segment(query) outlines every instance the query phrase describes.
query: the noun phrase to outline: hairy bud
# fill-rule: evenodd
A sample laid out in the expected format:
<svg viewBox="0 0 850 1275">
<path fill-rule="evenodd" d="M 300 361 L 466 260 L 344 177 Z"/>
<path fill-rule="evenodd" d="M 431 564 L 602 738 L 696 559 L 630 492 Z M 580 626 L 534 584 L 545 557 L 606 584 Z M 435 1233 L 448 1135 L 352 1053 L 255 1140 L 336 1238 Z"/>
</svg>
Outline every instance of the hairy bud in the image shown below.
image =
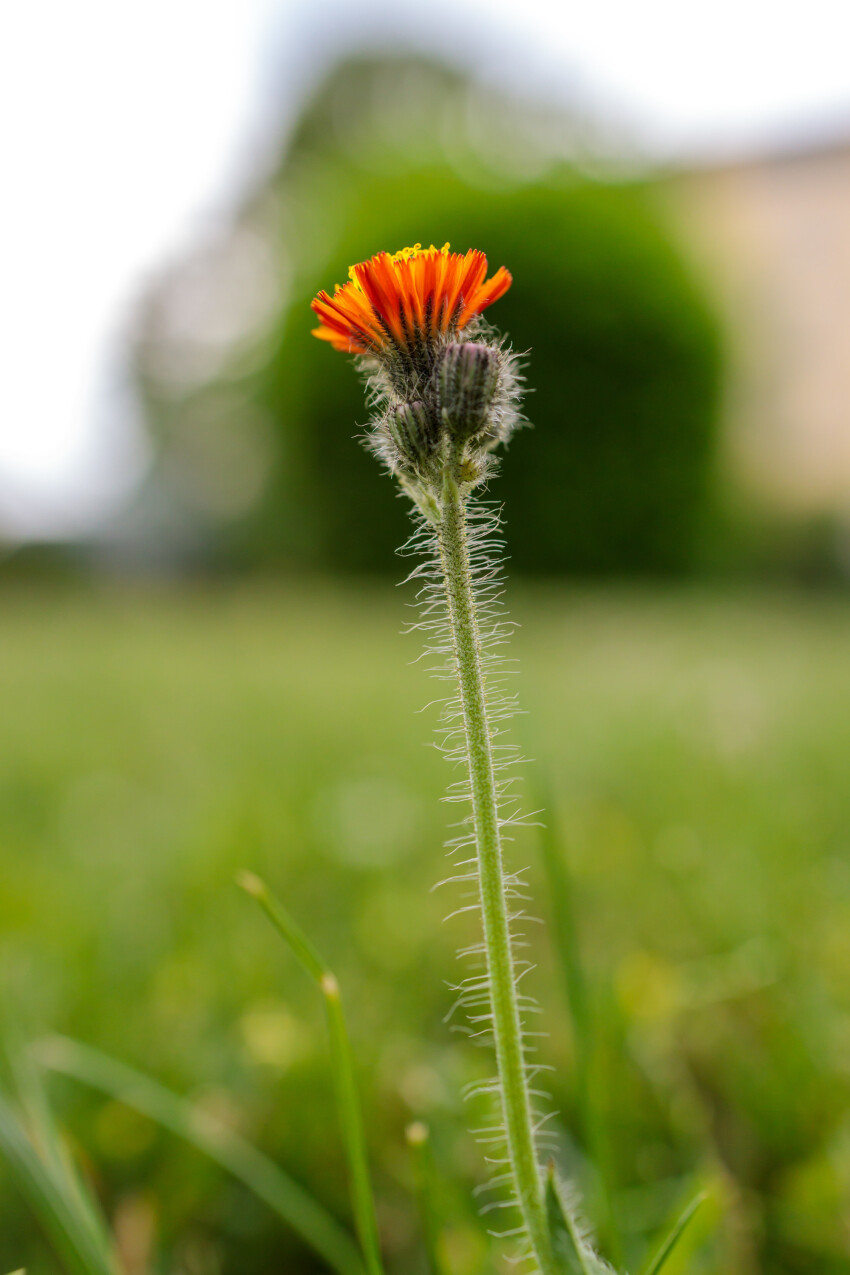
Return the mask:
<svg viewBox="0 0 850 1275">
<path fill-rule="evenodd" d="M 419 469 L 432 457 L 437 445 L 437 432 L 433 421 L 424 404 L 420 401 L 398 405 L 392 409 L 387 424 L 387 431 L 405 467 Z"/>
<path fill-rule="evenodd" d="M 488 416 L 499 383 L 499 356 L 496 350 L 487 345 L 473 342 L 455 342 L 447 346 L 436 368 L 435 375 L 437 399 L 442 422 L 456 440 L 465 441 L 481 435 L 488 426 Z"/>
</svg>

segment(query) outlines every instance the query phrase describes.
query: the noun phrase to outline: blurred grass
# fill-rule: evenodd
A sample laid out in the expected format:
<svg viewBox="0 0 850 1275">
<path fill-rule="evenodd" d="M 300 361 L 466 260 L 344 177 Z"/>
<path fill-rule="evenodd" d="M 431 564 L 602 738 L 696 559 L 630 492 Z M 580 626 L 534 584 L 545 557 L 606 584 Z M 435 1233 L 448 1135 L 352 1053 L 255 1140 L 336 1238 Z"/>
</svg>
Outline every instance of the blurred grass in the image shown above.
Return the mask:
<svg viewBox="0 0 850 1275">
<path fill-rule="evenodd" d="M 64 1031 L 105 1049 L 197 1099 L 261 1145 L 345 1219 L 348 1209 L 320 1008 L 232 881 L 243 866 L 264 874 L 340 976 L 361 1071 L 390 1268 L 409 1271 L 418 1223 L 403 1129 L 413 1116 L 429 1120 L 438 1169 L 447 1177 L 446 1261 L 460 1275 L 490 1269 L 465 1193 L 481 1170 L 457 1091 L 488 1062 L 441 1024 L 466 923 L 442 924 L 451 891 L 427 893 L 445 871 L 440 846 L 451 809 L 437 803 L 450 775 L 432 748 L 434 710 L 414 712 L 441 690 L 413 665 L 418 638 L 400 636 L 404 598 L 383 585 L 6 592 L 0 616 L 0 963 L 6 995 L 33 1031 Z M 556 797 L 597 1030 L 595 1090 L 614 1150 L 610 1185 L 630 1261 L 678 1204 L 695 1174 L 716 1184 L 720 1232 L 687 1267 L 698 1275 L 846 1270 L 850 1176 L 850 783 L 850 604 L 836 596 L 583 591 L 541 587 L 512 593 L 524 715 L 514 727 Z M 129 1110 L 58 1081 L 50 1084 L 113 1219 L 153 1218 L 150 1243 L 170 1250 L 175 1271 L 318 1270 L 276 1222 L 212 1166 Z M 569 1166 L 585 1177 L 567 1013 L 546 932 L 534 988 L 543 1002 Z M 0 1186 L 0 1266 L 41 1275 L 54 1269 L 4 1174 Z M 517 852 L 530 861 L 539 912 L 548 910 L 534 832 L 523 831 Z"/>
</svg>

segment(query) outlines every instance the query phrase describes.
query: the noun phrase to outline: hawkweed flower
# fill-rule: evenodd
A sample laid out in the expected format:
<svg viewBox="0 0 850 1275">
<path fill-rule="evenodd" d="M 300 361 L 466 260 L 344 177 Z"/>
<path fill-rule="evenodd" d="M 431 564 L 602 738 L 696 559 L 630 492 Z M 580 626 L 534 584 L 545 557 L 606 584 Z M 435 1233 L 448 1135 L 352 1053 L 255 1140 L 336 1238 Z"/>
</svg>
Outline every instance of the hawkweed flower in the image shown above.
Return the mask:
<svg viewBox="0 0 850 1275">
<path fill-rule="evenodd" d="M 351 268 L 349 281 L 333 293 L 320 292 L 311 305 L 321 321 L 314 334 L 340 351 L 355 355 L 367 380 L 372 417 L 364 439 L 412 500 L 416 530 L 403 551 L 419 559 L 410 577 L 420 583 L 421 621 L 413 626 L 426 634 L 426 651 L 444 660 L 434 671 L 457 689 L 443 704 L 440 747 L 464 777 L 450 786 L 449 797 L 467 808 L 447 849 L 455 860 L 449 881 L 462 883 L 475 901 L 457 910 L 479 913 L 482 937 L 459 953 L 476 961 L 475 972 L 459 979 L 449 1016 L 465 1010 L 471 1036 L 495 1050 L 496 1075 L 468 1089 L 467 1096 L 486 1096 L 495 1102 L 491 1120 L 478 1131 L 493 1176 L 476 1189 L 486 1200 L 481 1212 L 501 1217 L 504 1209 L 516 1211 L 494 1235 L 513 1240 L 527 1275 L 615 1275 L 611 1267 L 597 1254 L 569 1196 L 558 1183 L 552 1161 L 542 1169 L 550 1113 L 543 1109 L 536 1032 L 527 1030 L 525 1019 L 537 1008 L 520 981 L 531 966 L 523 955 L 526 884 L 521 870 L 507 866 L 504 855 L 505 830 L 524 821 L 512 788 L 518 750 L 505 736 L 505 722 L 516 709 L 514 696 L 505 689 L 499 657 L 510 631 L 502 605 L 500 509 L 480 498 L 484 485 L 497 469 L 496 447 L 507 442 L 520 422 L 521 379 L 517 357 L 481 315 L 511 287 L 511 276 L 503 266 L 487 278 L 487 260 L 482 252 L 451 253 L 448 245 L 381 253 Z M 688 1206 L 642 1269 L 658 1275 L 700 1201 L 700 1195 Z M 413 1146 L 421 1139 L 421 1126 L 414 1126 Z"/>
<path fill-rule="evenodd" d="M 322 322 L 312 333 L 346 353 L 389 355 L 391 350 L 416 359 L 418 352 L 464 329 L 472 318 L 501 297 L 511 285 L 511 276 L 503 266 L 487 281 L 487 259 L 481 251 L 471 250 L 464 255 L 450 252 L 448 243 L 441 248 L 422 249 L 419 244 L 392 254 L 383 252 L 350 268 L 348 283 L 337 286 L 333 296 L 322 290 L 311 305 Z"/>
<path fill-rule="evenodd" d="M 473 884 L 484 940 L 470 950 L 484 959 L 484 970 L 458 982 L 457 1006 L 468 1012 L 475 1034 L 492 1040 L 499 1074 L 480 1088 L 497 1100 L 493 1123 L 481 1132 L 495 1176 L 483 1189 L 500 1192 L 485 1208 L 516 1208 L 519 1222 L 502 1233 L 520 1239 L 520 1256 L 545 1275 L 558 1273 L 546 1207 L 537 1136 L 545 1115 L 533 1107 L 533 1080 L 540 1068 L 522 1017 L 531 1006 L 517 984 L 527 965 L 518 952 L 525 886 L 518 872 L 507 870 L 503 858 L 503 830 L 519 818 L 506 769 L 517 761 L 513 746 L 503 741 L 503 722 L 514 708 L 499 679 L 498 652 L 508 633 L 499 602 L 498 557 L 499 509 L 472 499 L 474 491 L 494 472 L 493 448 L 508 440 L 520 420 L 517 358 L 480 316 L 512 283 L 504 266 L 487 279 L 487 258 L 476 249 L 463 254 L 417 245 L 392 254 L 382 253 L 351 268 L 349 281 L 332 295 L 322 291 L 311 304 L 322 322 L 314 334 L 339 350 L 357 355 L 368 380 L 373 415 L 366 441 L 413 500 L 419 525 L 407 549 L 422 559 L 411 575 L 419 580 L 429 651 L 446 657 L 441 673 L 458 687 L 443 711 L 443 750 L 466 774 L 449 796 L 467 805 L 467 813 L 448 849 L 458 860 L 452 879 Z"/>
<path fill-rule="evenodd" d="M 466 491 L 484 479 L 494 469 L 489 454 L 498 443 L 506 441 L 518 423 L 519 378 L 516 357 L 479 316 L 511 287 L 512 277 L 503 266 L 487 279 L 487 258 L 482 252 L 452 253 L 449 245 L 424 249 L 419 244 L 392 254 L 384 252 L 350 268 L 349 281 L 330 294 L 322 290 L 311 304 L 321 322 L 312 333 L 338 350 L 358 356 L 367 378 L 374 415 L 367 437 L 368 445 L 397 477 L 420 509 L 434 522 L 447 466 Z"/>
</svg>

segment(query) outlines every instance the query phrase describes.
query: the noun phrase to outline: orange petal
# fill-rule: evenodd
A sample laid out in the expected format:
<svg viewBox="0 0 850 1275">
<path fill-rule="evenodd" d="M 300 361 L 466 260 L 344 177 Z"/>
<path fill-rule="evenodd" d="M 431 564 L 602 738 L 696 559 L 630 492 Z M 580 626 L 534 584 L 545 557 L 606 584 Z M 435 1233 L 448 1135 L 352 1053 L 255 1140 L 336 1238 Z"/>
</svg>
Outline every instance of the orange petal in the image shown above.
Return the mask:
<svg viewBox="0 0 850 1275">
<path fill-rule="evenodd" d="M 381 318 L 396 341 L 400 344 L 404 344 L 404 333 L 399 318 L 399 299 L 389 257 L 387 253 L 380 253 L 370 260 L 355 267 L 355 275 L 377 314 Z"/>
<path fill-rule="evenodd" d="M 459 319 L 459 326 L 464 327 L 474 315 L 481 312 L 505 294 L 512 284 L 512 277 L 505 267 L 500 267 L 490 280 L 481 285 L 469 299 L 466 303 Z"/>
</svg>

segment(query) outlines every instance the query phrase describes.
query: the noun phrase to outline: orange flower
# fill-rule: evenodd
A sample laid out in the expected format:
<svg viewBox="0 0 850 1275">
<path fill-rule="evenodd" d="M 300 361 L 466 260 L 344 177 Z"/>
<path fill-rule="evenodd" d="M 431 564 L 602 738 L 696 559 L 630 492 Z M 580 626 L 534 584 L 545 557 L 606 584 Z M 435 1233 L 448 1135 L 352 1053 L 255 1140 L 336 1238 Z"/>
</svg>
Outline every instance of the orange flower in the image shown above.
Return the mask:
<svg viewBox="0 0 850 1275">
<path fill-rule="evenodd" d="M 441 335 L 454 334 L 507 291 L 513 279 L 503 266 L 487 281 L 487 256 L 475 249 L 464 254 L 450 253 L 448 244 L 423 250 L 419 244 L 392 254 L 381 252 L 367 261 L 351 267 L 349 283 L 337 286 L 333 296 L 322 290 L 311 304 L 322 323 L 312 333 L 341 351 L 359 354 L 378 353 L 393 346 L 411 354 L 418 345 L 433 343 Z"/>
</svg>

